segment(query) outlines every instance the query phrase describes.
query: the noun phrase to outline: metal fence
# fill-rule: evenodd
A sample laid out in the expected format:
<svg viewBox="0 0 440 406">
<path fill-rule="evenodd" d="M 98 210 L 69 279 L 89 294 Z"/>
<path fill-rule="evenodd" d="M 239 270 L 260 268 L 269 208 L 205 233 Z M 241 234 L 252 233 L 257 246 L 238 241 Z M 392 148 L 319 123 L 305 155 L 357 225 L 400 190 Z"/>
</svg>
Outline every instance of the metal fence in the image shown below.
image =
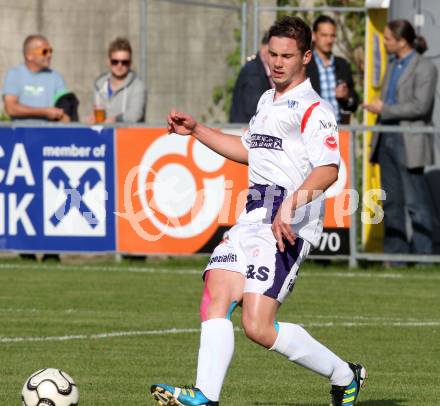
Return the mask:
<svg viewBox="0 0 440 406">
<path fill-rule="evenodd" d="M 349 255 L 316 256 L 311 258 L 348 260 L 350 267 L 357 267 L 359 261 L 393 261 L 419 263 L 440 263 L 440 255 L 389 254 L 365 252 L 360 241 L 359 225 L 360 210 L 356 210 L 350 214 L 351 224 L 349 231 Z M 364 141 L 364 134 L 368 131 L 374 132 L 399 133 L 421 133 L 432 134 L 435 138 L 440 132 L 440 128 L 434 127 L 415 127 L 381 126 L 345 125 L 340 127 L 340 131 L 349 131 L 351 140 L 350 147 L 350 184 L 346 186 L 352 190 L 357 190 L 363 175 L 358 171 L 359 165 L 358 166 L 359 159 L 364 159 L 360 147 Z M 88 127 L 82 124 L 72 124 L 68 125 L 44 123 L 21 123 L 18 125 L 14 123 L 8 123 L 2 122 L 0 127 L 61 127 Z M 111 128 L 126 127 L 147 128 L 144 124 L 130 125 L 126 124 L 114 125 L 104 125 L 104 127 Z M 236 125 L 221 126 L 227 131 L 228 129 L 235 130 L 244 128 Z M 440 218 L 440 212 L 435 214 Z"/>
<path fill-rule="evenodd" d="M 359 241 L 358 220 L 359 212 L 357 211 L 351 214 L 350 241 L 350 253 L 348 257 L 349 264 L 352 268 L 357 267 L 360 260 L 381 262 L 382 261 L 390 261 L 419 263 L 440 263 L 440 255 L 393 254 L 377 253 L 371 253 L 363 251 L 358 242 Z M 384 126 L 342 125 L 339 130 L 345 130 L 350 132 L 351 141 L 350 156 L 350 189 L 355 190 L 357 189 L 359 178 L 358 167 L 357 163 L 359 156 L 359 136 L 363 136 L 366 131 L 388 133 L 421 133 L 430 134 L 434 137 L 440 133 L 440 128 L 434 127 L 415 127 L 393 126 Z"/>
<path fill-rule="evenodd" d="M 349 13 L 347 12 L 356 13 L 367 13 L 367 7 L 333 6 L 284 6 L 268 5 L 264 1 L 256 0 L 252 1 L 253 20 L 252 27 L 253 25 L 252 38 L 252 48 L 254 53 L 258 52 L 259 44 L 259 40 L 262 31 L 268 27 L 262 29 L 261 19 L 263 15 L 267 14 L 274 18 L 278 12 L 293 13 L 305 12 L 318 13 Z"/>
</svg>

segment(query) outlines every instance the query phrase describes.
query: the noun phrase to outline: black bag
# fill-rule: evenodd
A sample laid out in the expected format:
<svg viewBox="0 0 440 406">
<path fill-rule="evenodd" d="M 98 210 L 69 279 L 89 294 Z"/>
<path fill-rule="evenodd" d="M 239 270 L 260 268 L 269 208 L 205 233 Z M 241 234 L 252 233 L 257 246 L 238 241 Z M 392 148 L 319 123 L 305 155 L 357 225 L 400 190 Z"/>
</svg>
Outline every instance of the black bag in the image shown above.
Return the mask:
<svg viewBox="0 0 440 406">
<path fill-rule="evenodd" d="M 69 93 L 65 93 L 58 98 L 55 103 L 55 107 L 59 108 L 63 110 L 65 114 L 69 116 L 72 122 L 78 122 L 79 120 L 78 111 L 79 101 L 75 94 L 71 92 L 67 92 Z"/>
</svg>

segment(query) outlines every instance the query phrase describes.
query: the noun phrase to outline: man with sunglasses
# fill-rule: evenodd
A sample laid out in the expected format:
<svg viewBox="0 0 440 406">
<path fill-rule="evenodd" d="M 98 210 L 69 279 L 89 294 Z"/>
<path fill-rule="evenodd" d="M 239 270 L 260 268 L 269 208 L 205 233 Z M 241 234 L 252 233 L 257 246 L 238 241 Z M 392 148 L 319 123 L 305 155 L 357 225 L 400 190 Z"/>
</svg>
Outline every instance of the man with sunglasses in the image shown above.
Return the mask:
<svg viewBox="0 0 440 406">
<path fill-rule="evenodd" d="M 109 123 L 122 122 L 139 122 L 144 121 L 146 100 L 146 90 L 143 82 L 131 68 L 132 58 L 132 49 L 128 40 L 124 38 L 117 38 L 109 45 L 108 56 L 108 63 L 110 71 L 103 74 L 98 77 L 95 82 L 95 105 L 105 109 L 105 122 Z M 88 120 L 91 124 L 95 123 L 95 118 L 91 115 Z"/>
<path fill-rule="evenodd" d="M 38 120 L 61 121 L 69 121 L 68 117 L 63 110 L 54 106 L 56 100 L 59 95 L 66 92 L 66 86 L 63 77 L 57 72 L 50 68 L 51 60 L 53 51 L 47 39 L 41 35 L 30 35 L 25 40 L 23 44 L 24 63 L 12 68 L 7 71 L 3 86 L 3 96 L 5 111 L 13 120 Z"/>
</svg>

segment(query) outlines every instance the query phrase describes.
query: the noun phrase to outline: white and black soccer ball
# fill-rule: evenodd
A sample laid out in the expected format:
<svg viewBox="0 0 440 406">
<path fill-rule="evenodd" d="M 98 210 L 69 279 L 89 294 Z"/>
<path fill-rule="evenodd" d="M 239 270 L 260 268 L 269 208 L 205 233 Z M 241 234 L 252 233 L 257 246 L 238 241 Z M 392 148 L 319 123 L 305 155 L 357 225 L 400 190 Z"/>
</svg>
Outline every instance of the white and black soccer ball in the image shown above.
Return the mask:
<svg viewBox="0 0 440 406">
<path fill-rule="evenodd" d="M 26 381 L 22 390 L 22 406 L 74 406 L 78 405 L 79 399 L 79 393 L 76 384 L 68 374 L 61 370 L 53 368 L 48 368 L 35 371 Z"/>
</svg>

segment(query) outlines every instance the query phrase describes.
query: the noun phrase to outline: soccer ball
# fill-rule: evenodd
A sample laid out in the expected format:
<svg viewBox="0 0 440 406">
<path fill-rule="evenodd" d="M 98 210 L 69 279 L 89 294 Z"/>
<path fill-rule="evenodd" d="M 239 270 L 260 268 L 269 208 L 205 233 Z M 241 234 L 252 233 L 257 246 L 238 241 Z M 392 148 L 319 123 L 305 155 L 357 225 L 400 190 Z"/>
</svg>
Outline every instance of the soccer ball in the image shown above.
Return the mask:
<svg viewBox="0 0 440 406">
<path fill-rule="evenodd" d="M 68 374 L 61 370 L 53 368 L 48 368 L 35 371 L 26 381 L 23 387 L 22 394 L 22 406 L 74 406 L 78 405 L 79 399 L 79 393 L 76 384 Z"/>
</svg>

